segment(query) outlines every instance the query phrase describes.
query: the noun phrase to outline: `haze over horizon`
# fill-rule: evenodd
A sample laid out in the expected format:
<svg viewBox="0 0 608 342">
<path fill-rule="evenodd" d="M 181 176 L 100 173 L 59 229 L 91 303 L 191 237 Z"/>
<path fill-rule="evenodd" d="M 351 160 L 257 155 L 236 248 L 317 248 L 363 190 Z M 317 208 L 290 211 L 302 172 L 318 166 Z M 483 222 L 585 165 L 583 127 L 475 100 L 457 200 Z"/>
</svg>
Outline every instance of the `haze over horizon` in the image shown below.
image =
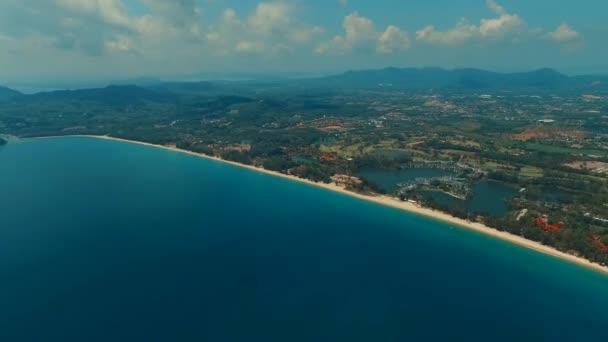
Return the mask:
<svg viewBox="0 0 608 342">
<path fill-rule="evenodd" d="M 436 66 L 446 68 L 471 67 L 503 72 L 526 71 L 547 67 L 569 74 L 607 73 L 608 47 L 602 41 L 608 30 L 605 12 L 608 6 L 598 0 L 586 0 L 557 5 L 547 0 L 534 1 L 462 0 L 408 3 L 380 0 L 372 4 L 362 0 L 287 0 L 244 3 L 232 0 L 209 1 L 205 0 L 55 0 L 43 2 L 32 0 L 7 0 L 0 5 L 0 84 L 41 84 L 121 80 L 140 77 L 171 79 L 203 78 L 207 75 L 282 75 L 286 76 L 328 74 L 353 69 Z"/>
</svg>

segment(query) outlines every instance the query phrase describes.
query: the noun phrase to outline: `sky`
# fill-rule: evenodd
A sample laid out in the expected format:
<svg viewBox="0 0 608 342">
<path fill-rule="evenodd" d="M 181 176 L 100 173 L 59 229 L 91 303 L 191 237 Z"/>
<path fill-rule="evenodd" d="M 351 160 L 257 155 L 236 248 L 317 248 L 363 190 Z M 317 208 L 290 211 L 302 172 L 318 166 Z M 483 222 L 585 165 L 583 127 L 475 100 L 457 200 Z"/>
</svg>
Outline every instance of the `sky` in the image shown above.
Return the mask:
<svg viewBox="0 0 608 342">
<path fill-rule="evenodd" d="M 435 66 L 448 68 L 471 67 L 502 71 L 518 71 L 549 67 L 571 74 L 608 73 L 608 2 L 601 0 L 558 1 L 552 0 L 289 0 L 266 1 L 246 0 L 1 0 L 0 5 L 0 83 L 125 79 L 141 77 L 154 77 L 166 79 L 192 79 L 206 75 L 269 74 L 294 75 L 333 73 L 353 69 Z"/>
</svg>

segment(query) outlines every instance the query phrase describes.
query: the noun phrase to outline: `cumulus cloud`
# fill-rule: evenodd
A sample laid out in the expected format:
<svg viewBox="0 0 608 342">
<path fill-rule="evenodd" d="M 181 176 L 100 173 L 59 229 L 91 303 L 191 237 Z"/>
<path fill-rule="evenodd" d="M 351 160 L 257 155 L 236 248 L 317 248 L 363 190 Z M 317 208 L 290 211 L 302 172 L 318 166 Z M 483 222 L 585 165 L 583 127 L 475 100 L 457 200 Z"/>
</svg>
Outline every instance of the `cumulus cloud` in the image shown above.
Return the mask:
<svg viewBox="0 0 608 342">
<path fill-rule="evenodd" d="M 120 25 L 130 25 L 129 20 L 124 7 L 120 0 L 54 0 L 59 7 L 71 12 L 98 16 L 109 23 Z"/>
<path fill-rule="evenodd" d="M 379 43 L 377 49 L 378 52 L 383 53 L 392 53 L 393 51 L 406 49 L 410 47 L 410 40 L 407 34 L 394 25 L 390 25 L 382 34 L 379 39 Z"/>
<path fill-rule="evenodd" d="M 264 46 L 261 42 L 243 41 L 238 41 L 235 47 L 237 52 L 248 53 L 258 53 L 263 51 L 264 50 Z"/>
<path fill-rule="evenodd" d="M 186 26 L 199 25 L 201 20 L 202 8 L 198 7 L 196 0 L 173 0 L 169 1 L 165 0 L 140 0 L 150 11 L 151 15 L 156 15 L 167 21 L 172 23 L 176 26 Z"/>
<path fill-rule="evenodd" d="M 147 39 L 157 38 L 171 31 L 160 16 L 155 16 L 150 13 L 138 16 L 133 16 L 129 14 L 122 0 L 51 0 L 42 2 L 34 0 L 5 0 L 0 5 L 0 10 L 3 14 L 3 18 L 0 22 L 0 32 L 20 39 L 25 47 L 29 41 L 37 41 L 41 49 L 54 48 L 67 51 L 78 51 L 91 56 L 98 56 L 108 53 L 133 51 Z"/>
<path fill-rule="evenodd" d="M 359 15 L 358 13 L 353 13 L 345 17 L 343 23 L 344 35 L 335 36 L 332 40 L 318 45 L 315 51 L 320 54 L 331 53 L 347 53 L 355 51 L 368 52 L 390 53 L 396 50 L 403 50 L 410 47 L 410 42 L 407 33 L 395 26 L 391 25 L 383 32 L 376 31 L 373 22 L 369 19 Z"/>
<path fill-rule="evenodd" d="M 494 0 L 487 0 L 487 4 L 490 9 L 495 13 L 502 16 L 503 15 L 508 15 L 507 11 L 500 5 Z"/>
<path fill-rule="evenodd" d="M 562 23 L 556 30 L 548 33 L 547 38 L 559 43 L 572 42 L 580 39 L 581 37 L 580 33 L 574 30 L 571 26 L 566 23 Z"/>
<path fill-rule="evenodd" d="M 1 11 L 28 23 L 26 27 L 15 19 L 11 22 L 0 22 L 0 33 L 9 37 L 14 36 L 25 39 L 35 39 L 48 47 L 69 51 L 80 51 L 92 56 L 137 52 L 146 53 L 149 58 L 157 55 L 161 58 L 168 58 L 168 52 L 177 50 L 185 54 L 198 55 L 226 55 L 232 53 L 285 53 L 307 44 L 324 32 L 323 28 L 301 22 L 296 15 L 296 9 L 291 3 L 279 2 L 260 2 L 251 13 L 246 13 L 241 19 L 235 10 L 227 8 L 218 19 L 205 23 L 202 16 L 201 2 L 196 0 L 139 0 L 146 10 L 137 15 L 130 13 L 125 5 L 127 0 L 51 0 L 43 2 L 36 0 L 6 0 L 0 7 Z"/>
<path fill-rule="evenodd" d="M 248 21 L 249 27 L 258 33 L 263 34 L 281 33 L 281 31 L 289 27 L 291 19 L 291 14 L 292 8 L 285 3 L 276 2 L 274 3 L 262 3 L 258 4 L 253 14 L 249 17 Z"/>
<path fill-rule="evenodd" d="M 499 16 L 496 18 L 482 19 L 479 28 L 480 34 L 485 37 L 492 36 L 500 36 L 509 33 L 520 31 L 523 27 L 525 25 L 523 19 L 517 15 L 507 13 L 504 8 L 500 6 L 493 0 L 488 0 L 488 6 Z"/>
<path fill-rule="evenodd" d="M 105 46 L 108 51 L 117 52 L 127 52 L 139 54 L 139 52 L 130 38 L 126 36 L 119 36 L 114 39 L 108 40 L 105 42 Z"/>
<path fill-rule="evenodd" d="M 523 18 L 502 6 L 495 0 L 486 0 L 486 4 L 492 14 L 476 22 L 463 18 L 448 29 L 438 29 L 438 23 L 433 22 L 412 34 L 396 25 L 375 25 L 374 21 L 382 18 L 370 18 L 356 12 L 335 19 L 342 22 L 342 27 L 333 32 L 302 19 L 300 9 L 307 6 L 306 2 L 294 0 L 258 0 L 253 7 L 239 5 L 234 8 L 222 8 L 227 1 L 203 0 L 1 0 L 0 5 L 0 72 L 6 73 L 18 69 L 28 72 L 51 70 L 76 72 L 78 64 L 83 72 L 110 70 L 156 72 L 160 70 L 191 72 L 201 67 L 254 65 L 271 68 L 282 63 L 282 67 L 303 63 L 319 67 L 319 61 L 313 56 L 326 55 L 367 55 L 366 60 L 374 60 L 372 54 L 383 55 L 395 54 L 411 49 L 424 49 L 430 45 L 456 49 L 467 44 L 484 46 L 488 42 L 508 42 L 512 44 L 536 41 L 555 42 L 560 48 L 585 46 L 582 34 L 565 22 L 554 30 L 530 29 Z M 342 6 L 351 6 L 347 0 L 337 0 Z"/>
<path fill-rule="evenodd" d="M 210 26 L 206 35 L 208 42 L 217 54 L 226 55 L 233 52 L 237 53 L 277 55 L 282 55 L 291 53 L 295 50 L 310 43 L 314 38 L 324 32 L 323 27 L 309 25 L 298 20 L 295 15 L 296 9 L 287 3 L 277 2 L 259 3 L 253 12 L 244 18 L 240 17 L 234 9 L 226 9 L 218 23 Z"/>
<path fill-rule="evenodd" d="M 474 37 L 479 33 L 479 27 L 472 25 L 467 21 L 469 20 L 462 18 L 455 27 L 447 31 L 437 31 L 433 25 L 430 25 L 416 32 L 416 38 L 418 41 L 422 41 L 438 45 L 457 45 L 468 41 Z"/>
<path fill-rule="evenodd" d="M 33 40 L 37 44 L 64 50 L 80 51 L 92 56 L 97 56 L 109 53 L 132 53 L 137 51 L 161 55 L 173 50 L 188 51 L 193 54 L 206 54 L 212 56 L 245 53 L 274 55 L 314 50 L 318 54 L 376 53 L 388 54 L 405 50 L 413 46 L 409 34 L 393 24 L 382 30 L 376 29 L 372 20 L 355 12 L 343 18 L 343 33 L 328 39 L 324 28 L 300 21 L 295 3 L 279 1 L 258 3 L 250 13 L 240 13 L 228 7 L 216 20 L 203 21 L 201 2 L 197 0 L 138 0 L 146 10 L 136 15 L 129 12 L 125 6 L 126 0 L 52 0 L 41 2 L 37 0 L 5 0 L 0 6 L 7 20 L 0 21 L 0 33 L 5 37 Z M 506 39 L 513 39 L 526 33 L 526 24 L 519 15 L 511 13 L 494 0 L 487 0 L 487 5 L 496 17 L 481 19 L 477 25 L 463 18 L 452 28 L 444 31 L 436 29 L 435 25 L 429 25 L 417 31 L 415 37 L 416 42 L 444 46 L 460 45 L 473 41 L 488 41 Z M 564 22 L 554 32 L 529 34 L 542 39 L 549 39 L 559 43 L 576 41 L 581 35 Z M 338 0 L 344 5 L 349 3 L 345 0 Z M 20 21 L 28 22 L 25 27 Z"/>
<path fill-rule="evenodd" d="M 317 36 L 324 33 L 325 29 L 319 26 L 312 26 L 299 28 L 293 30 L 288 34 L 289 40 L 295 43 L 307 43 L 313 40 Z"/>
<path fill-rule="evenodd" d="M 525 26 L 525 22 L 519 15 L 508 13 L 504 8 L 493 0 L 488 0 L 487 4 L 490 9 L 497 17 L 481 19 L 479 25 L 472 24 L 465 18 L 461 19 L 452 29 L 445 31 L 437 31 L 434 25 L 430 25 L 416 32 L 416 40 L 426 42 L 437 45 L 456 45 L 464 43 L 474 39 L 483 40 L 494 40 L 507 37 L 510 35 L 517 35 L 523 33 Z"/>
</svg>

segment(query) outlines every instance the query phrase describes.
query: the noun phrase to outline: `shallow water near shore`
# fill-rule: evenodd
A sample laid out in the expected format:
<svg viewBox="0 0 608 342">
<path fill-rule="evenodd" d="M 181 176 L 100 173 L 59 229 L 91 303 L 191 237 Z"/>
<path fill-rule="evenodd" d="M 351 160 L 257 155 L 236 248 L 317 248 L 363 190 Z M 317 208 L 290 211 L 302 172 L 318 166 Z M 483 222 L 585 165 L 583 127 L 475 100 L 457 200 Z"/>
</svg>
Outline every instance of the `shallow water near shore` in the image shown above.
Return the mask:
<svg viewBox="0 0 608 342">
<path fill-rule="evenodd" d="M 202 341 L 306 341 L 501 340 L 605 341 L 605 328 L 608 323 L 608 276 L 527 249 L 446 224 L 296 182 L 192 156 L 134 144 L 88 138 L 61 138 L 12 142 L 0 150 L 0 341 L 118 341 L 123 340 Z"/>
</svg>

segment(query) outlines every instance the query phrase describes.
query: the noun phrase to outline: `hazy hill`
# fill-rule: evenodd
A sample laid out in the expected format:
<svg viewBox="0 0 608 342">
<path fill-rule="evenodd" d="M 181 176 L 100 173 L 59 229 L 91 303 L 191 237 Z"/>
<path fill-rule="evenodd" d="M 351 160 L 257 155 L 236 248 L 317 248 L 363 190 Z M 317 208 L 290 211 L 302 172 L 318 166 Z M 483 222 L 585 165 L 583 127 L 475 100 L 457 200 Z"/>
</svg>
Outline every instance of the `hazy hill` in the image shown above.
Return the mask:
<svg viewBox="0 0 608 342">
<path fill-rule="evenodd" d="M 0 86 L 0 100 L 4 100 L 13 98 L 18 97 L 22 95 L 21 93 L 17 91 L 6 87 Z"/>
<path fill-rule="evenodd" d="M 22 101 L 43 103 L 82 102 L 92 102 L 117 106 L 121 106 L 145 102 L 168 103 L 191 103 L 203 99 L 204 107 L 217 107 L 209 102 L 211 98 L 224 97 L 220 102 L 224 101 L 240 103 L 249 102 L 251 98 L 266 98 L 270 96 L 290 96 L 294 94 L 326 94 L 334 92 L 359 90 L 390 91 L 398 90 L 407 91 L 452 91 L 491 92 L 499 91 L 522 92 L 549 92 L 608 93 L 608 76 L 579 76 L 571 77 L 547 68 L 529 72 L 509 73 L 500 73 L 477 69 L 407 68 L 386 68 L 384 69 L 351 71 L 336 75 L 308 79 L 264 81 L 231 81 L 174 82 L 156 83 L 147 86 L 125 85 L 113 85 L 103 88 L 56 91 L 25 95 L 8 88 L 0 87 L 0 100 L 14 98 Z"/>
<path fill-rule="evenodd" d="M 39 93 L 27 96 L 28 101 L 42 102 L 51 101 L 68 101 L 91 102 L 102 103 L 110 105 L 125 105 L 143 102 L 170 102 L 175 100 L 174 96 L 165 92 L 160 92 L 145 88 L 131 85 L 121 86 L 112 85 L 104 88 L 57 91 Z"/>
<path fill-rule="evenodd" d="M 545 90 L 549 91 L 570 90 L 608 90 L 608 76 L 586 76 L 570 77 L 551 69 L 541 69 L 531 72 L 509 73 L 500 73 L 476 69 L 460 69 L 448 70 L 440 68 L 384 68 L 386 69 L 351 71 L 337 75 L 298 81 L 300 87 L 331 87 L 347 89 L 370 89 L 389 88 L 409 90 L 446 89 L 475 90 Z"/>
<path fill-rule="evenodd" d="M 181 98 L 200 97 L 208 97 L 232 95 L 237 96 L 255 96 L 261 92 L 284 86 L 288 80 L 276 80 L 274 81 L 211 81 L 189 82 L 167 82 L 149 87 L 149 89 L 156 91 L 174 94 Z"/>
<path fill-rule="evenodd" d="M 204 95 L 215 94 L 222 89 L 218 84 L 210 82 L 204 81 L 199 82 L 169 82 L 163 83 L 149 87 L 151 90 L 176 94 L 183 95 Z"/>
</svg>

